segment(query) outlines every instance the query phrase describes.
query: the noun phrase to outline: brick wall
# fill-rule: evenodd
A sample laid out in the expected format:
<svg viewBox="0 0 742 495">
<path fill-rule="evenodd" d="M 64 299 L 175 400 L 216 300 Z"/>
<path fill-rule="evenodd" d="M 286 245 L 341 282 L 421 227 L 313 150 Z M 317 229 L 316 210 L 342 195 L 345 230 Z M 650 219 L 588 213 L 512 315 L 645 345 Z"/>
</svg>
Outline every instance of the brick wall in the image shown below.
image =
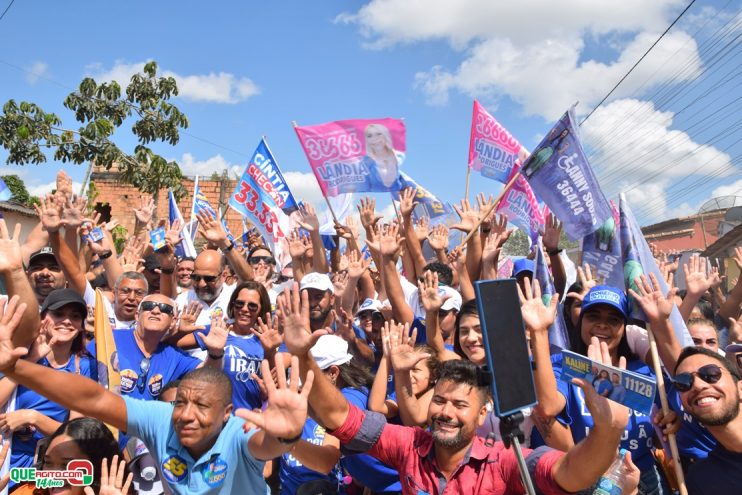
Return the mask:
<svg viewBox="0 0 742 495">
<path fill-rule="evenodd" d="M 128 232 L 133 232 L 135 221 L 133 209 L 139 207 L 143 196 L 149 199 L 151 195 L 144 195 L 132 186 L 121 182 L 115 169 L 109 171 L 95 166 L 91 175 L 91 180 L 95 185 L 99 194 L 95 200 L 95 208 L 102 213 L 105 218 L 108 214 L 126 228 Z M 215 180 L 199 177 L 199 188 L 208 199 L 212 207 L 218 211 L 222 210 L 226 211 L 228 228 L 237 239 L 241 236 L 243 229 L 241 216 L 227 205 L 229 197 L 234 190 L 237 180 Z M 183 184 L 188 193 L 178 204 L 180 211 L 187 223 L 190 218 L 190 213 L 192 206 L 195 177 L 184 177 Z M 168 218 L 168 197 L 167 190 L 163 189 L 159 195 L 156 213 L 158 218 Z M 220 195 L 223 200 L 220 204 Z"/>
</svg>

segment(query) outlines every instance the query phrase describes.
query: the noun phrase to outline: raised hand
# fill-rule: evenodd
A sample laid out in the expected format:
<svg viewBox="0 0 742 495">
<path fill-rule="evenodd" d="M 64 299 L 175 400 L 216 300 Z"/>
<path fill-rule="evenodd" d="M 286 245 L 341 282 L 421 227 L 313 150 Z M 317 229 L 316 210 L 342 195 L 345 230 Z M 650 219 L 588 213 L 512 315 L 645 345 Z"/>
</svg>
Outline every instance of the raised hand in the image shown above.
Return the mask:
<svg viewBox="0 0 742 495">
<path fill-rule="evenodd" d="M 154 214 L 155 208 L 155 204 L 153 198 L 147 199 L 142 195 L 139 209 L 134 207 L 134 212 L 136 221 L 142 225 L 147 225 L 151 223 Z"/>
<path fill-rule="evenodd" d="M 400 192 L 399 198 L 400 204 L 400 213 L 404 219 L 410 218 L 414 209 L 417 204 L 415 201 L 415 199 L 417 192 L 416 188 L 409 187 Z"/>
<path fill-rule="evenodd" d="M 361 277 L 368 268 L 370 264 L 370 260 L 366 260 L 361 253 L 356 251 L 352 251 L 348 253 L 348 266 L 347 270 L 348 276 L 350 280 L 356 281 L 361 278 Z"/>
<path fill-rule="evenodd" d="M 493 195 L 487 196 L 482 192 L 477 195 L 476 198 L 479 214 L 478 213 L 479 218 L 484 218 L 488 213 L 494 202 Z M 491 212 L 489 217 L 484 219 L 486 220 L 493 218 Z"/>
<path fill-rule="evenodd" d="M 419 295 L 426 313 L 437 312 L 439 311 L 444 302 L 443 298 L 439 292 L 439 284 L 438 275 L 436 272 L 426 271 L 422 278 L 423 280 L 418 282 Z"/>
<path fill-rule="evenodd" d="M 367 198 L 361 198 L 360 202 L 357 206 L 358 212 L 359 210 L 361 224 L 366 231 L 372 229 L 382 217 L 381 215 L 376 215 L 375 210 L 375 198 L 365 197 Z"/>
<path fill-rule="evenodd" d="M 386 345 L 385 341 L 388 342 L 390 354 L 389 355 L 392 366 L 395 371 L 410 371 L 420 361 L 430 357 L 430 353 L 418 352 L 414 347 L 416 340 L 417 328 L 413 329 L 412 334 L 409 334 L 409 324 L 400 325 L 394 322 L 386 321 L 382 330 L 382 342 Z"/>
<path fill-rule="evenodd" d="M 332 282 L 333 284 L 335 297 L 342 298 L 348 288 L 349 282 L 349 277 L 347 271 L 340 271 L 332 275 Z"/>
<path fill-rule="evenodd" d="M 38 335 L 35 341 L 32 345 L 26 359 L 35 363 L 47 356 L 52 351 L 52 346 L 56 343 L 56 339 L 52 335 L 52 329 L 54 326 L 52 322 L 48 317 L 41 321 L 41 327 Z"/>
<path fill-rule="evenodd" d="M 498 258 L 501 252 L 500 235 L 490 231 L 485 240 L 482 252 L 482 263 L 494 264 Z"/>
<path fill-rule="evenodd" d="M 167 243 L 173 246 L 175 246 L 182 241 L 182 231 L 185 225 L 181 221 L 180 219 L 176 219 L 172 224 L 170 224 L 166 230 L 165 237 Z"/>
<path fill-rule="evenodd" d="M 59 206 L 52 196 L 49 195 L 41 199 L 38 205 L 35 204 L 34 207 L 44 230 L 50 233 L 57 232 L 62 225 L 62 214 Z"/>
<path fill-rule="evenodd" d="M 339 336 L 348 342 L 353 342 L 355 339 L 355 333 L 353 327 L 353 320 L 344 309 L 340 308 L 339 312 L 334 313 L 334 319 L 336 323 L 336 329 L 335 334 Z"/>
<path fill-rule="evenodd" d="M 449 231 L 447 227 L 443 224 L 439 224 L 432 229 L 428 235 L 427 239 L 430 246 L 433 250 L 437 251 L 446 250 L 449 245 Z"/>
<path fill-rule="evenodd" d="M 578 293 L 576 292 L 569 292 L 566 297 L 576 299 L 581 302 L 582 302 L 590 289 L 599 284 L 593 276 L 591 266 L 585 262 L 584 267 L 577 267 L 577 274 L 578 280 L 582 286 L 582 291 Z"/>
<path fill-rule="evenodd" d="M 414 228 L 415 232 L 418 242 L 422 243 L 428 236 L 430 232 L 429 220 L 427 216 L 421 216 L 415 223 Z"/>
<path fill-rule="evenodd" d="M 218 247 L 223 247 L 227 245 L 228 237 L 220 221 L 216 218 L 208 211 L 202 209 L 197 212 L 196 216 L 199 222 L 199 231 L 204 238 L 210 243 Z"/>
<path fill-rule="evenodd" d="M 460 274 L 465 269 L 466 265 L 466 254 L 462 246 L 458 246 L 450 251 L 447 256 L 448 263 L 452 269 L 456 272 Z"/>
<path fill-rule="evenodd" d="M 18 326 L 27 307 L 26 303 L 18 303 L 20 298 L 15 294 L 7 303 L 7 308 L 5 300 L 0 301 L 0 312 L 2 315 L 0 318 L 0 372 L 4 372 L 13 368 L 18 359 L 24 356 L 28 353 L 28 349 L 24 347 L 16 347 L 12 341 L 13 334 Z"/>
<path fill-rule="evenodd" d="M 544 249 L 548 252 L 557 251 L 562 231 L 562 224 L 553 213 L 550 213 L 545 223 L 543 237 L 542 237 Z"/>
<path fill-rule="evenodd" d="M 370 251 L 376 255 L 381 255 L 380 245 L 381 235 L 382 228 L 378 225 L 375 225 L 367 231 L 366 243 Z"/>
<path fill-rule="evenodd" d="M 307 245 L 303 242 L 301 234 L 298 228 L 292 230 L 287 239 L 289 247 L 289 253 L 292 259 L 300 260 L 305 256 L 307 249 Z"/>
<path fill-rule="evenodd" d="M 73 197 L 73 183 L 71 177 L 63 170 L 59 170 L 56 176 L 56 190 L 55 195 L 60 200 L 60 204 L 64 204 Z"/>
<path fill-rule="evenodd" d="M 300 381 L 299 372 L 299 362 L 297 356 L 292 356 L 289 385 L 287 382 L 283 359 L 276 357 L 275 364 L 277 383 L 270 379 L 264 379 L 267 397 L 267 406 L 262 414 L 240 408 L 235 414 L 244 419 L 251 422 L 268 434 L 276 438 L 285 439 L 295 438 L 301 434 L 307 417 L 308 403 L 308 398 L 314 379 L 313 371 L 308 371 L 306 379 L 302 384 L 301 392 L 297 391 Z M 272 376 L 268 360 L 263 360 L 261 364 L 262 377 Z"/>
<path fill-rule="evenodd" d="M 124 247 L 121 258 L 122 269 L 124 272 L 131 271 L 137 272 L 145 270 L 141 265 L 144 263 L 143 254 L 147 245 L 139 236 L 131 236 L 127 241 Z"/>
<path fill-rule="evenodd" d="M 593 418 L 595 426 L 600 426 L 617 430 L 623 431 L 628 423 L 629 415 L 628 408 L 614 401 L 612 401 L 598 394 L 595 390 L 591 383 L 584 379 L 575 378 L 571 381 L 583 390 L 586 405 Z M 597 337 L 591 337 L 591 343 L 588 348 L 588 358 L 599 364 L 612 365 L 610 353 L 605 342 L 600 342 Z M 621 356 L 617 367 L 622 369 L 626 369 L 626 359 Z"/>
<path fill-rule="evenodd" d="M 223 356 L 229 332 L 226 320 L 220 316 L 214 315 L 211 319 L 211 326 L 208 334 L 199 333 L 204 344 L 208 351 L 209 355 L 219 356 Z"/>
<path fill-rule="evenodd" d="M 306 290 L 300 292 L 298 283 L 294 283 L 292 289 L 285 288 L 283 295 L 278 298 L 278 313 L 282 321 L 284 332 L 284 340 L 287 349 L 292 355 L 305 356 L 322 335 L 330 333 L 326 330 L 319 330 L 311 333 L 309 318 L 309 309 L 308 294 Z"/>
<path fill-rule="evenodd" d="M 301 227 L 310 232 L 318 232 L 320 226 L 318 217 L 315 210 L 311 204 L 307 203 L 304 203 L 299 209 L 296 218 L 297 222 Z"/>
<path fill-rule="evenodd" d="M 263 321 L 262 317 L 258 317 L 257 321 L 257 325 L 253 330 L 260 342 L 265 352 L 270 353 L 275 351 L 284 341 L 283 336 L 279 330 L 277 318 L 272 318 L 270 313 L 268 313 L 266 322 Z"/>
<path fill-rule="evenodd" d="M 707 260 L 706 258 L 695 255 L 689 258 L 688 263 L 683 265 L 683 269 L 685 276 L 687 291 L 689 295 L 700 296 L 716 284 L 721 282 L 717 271 L 709 273 Z"/>
<path fill-rule="evenodd" d="M 548 328 L 553 324 L 556 316 L 557 305 L 559 300 L 558 293 L 552 296 L 548 305 L 545 305 L 543 300 L 539 281 L 534 279 L 532 288 L 528 277 L 525 280 L 525 291 L 521 290 L 519 284 L 517 287 L 523 320 L 527 330 L 534 332 L 548 332 Z"/>
<path fill-rule="evenodd" d="M 73 196 L 71 200 L 68 198 L 61 211 L 61 224 L 67 228 L 74 229 L 78 228 L 83 223 L 85 210 L 87 206 L 87 199 L 83 197 L 75 197 Z"/>
<path fill-rule="evenodd" d="M 730 323 L 728 330 L 728 337 L 730 343 L 742 343 L 742 313 L 738 319 L 730 318 L 728 319 Z"/>
<path fill-rule="evenodd" d="M 660 322 L 668 319 L 671 313 L 674 303 L 674 297 L 678 290 L 677 288 L 671 288 L 668 294 L 663 295 L 660 284 L 654 274 L 650 273 L 651 286 L 644 275 L 634 280 L 638 292 L 633 289 L 629 288 L 629 293 L 640 306 L 650 322 Z"/>
<path fill-rule="evenodd" d="M 126 472 L 126 461 L 122 459 L 119 463 L 119 456 L 115 454 L 111 461 L 111 466 L 109 471 L 107 458 L 103 458 L 101 468 L 100 487 L 98 495 L 127 495 L 133 479 L 133 473 L 129 473 L 124 481 L 124 476 Z M 84 490 L 85 495 L 96 495 L 94 491 L 91 487 L 87 486 Z"/>
<path fill-rule="evenodd" d="M 177 320 L 177 331 L 183 333 L 190 333 L 199 330 L 204 330 L 205 326 L 197 325 L 196 323 L 203 309 L 203 307 L 201 303 L 197 301 L 192 301 L 183 308 L 173 320 Z"/>
<path fill-rule="evenodd" d="M 20 244 L 21 224 L 17 222 L 14 227 L 13 236 L 9 235 L 6 223 L 4 219 L 0 218 L 0 273 L 8 273 L 19 270 L 23 270 L 23 261 Z"/>
<path fill-rule="evenodd" d="M 396 260 L 400 255 L 403 243 L 405 239 L 399 234 L 399 224 L 393 223 L 383 227 L 379 243 L 380 245 L 380 250 L 382 257 L 384 257 Z"/>
<path fill-rule="evenodd" d="M 450 228 L 454 229 L 467 233 L 468 233 L 476 227 L 479 221 L 480 212 L 472 208 L 467 198 L 461 201 L 461 206 L 453 205 L 453 206 L 460 219 L 461 220 Z"/>
</svg>

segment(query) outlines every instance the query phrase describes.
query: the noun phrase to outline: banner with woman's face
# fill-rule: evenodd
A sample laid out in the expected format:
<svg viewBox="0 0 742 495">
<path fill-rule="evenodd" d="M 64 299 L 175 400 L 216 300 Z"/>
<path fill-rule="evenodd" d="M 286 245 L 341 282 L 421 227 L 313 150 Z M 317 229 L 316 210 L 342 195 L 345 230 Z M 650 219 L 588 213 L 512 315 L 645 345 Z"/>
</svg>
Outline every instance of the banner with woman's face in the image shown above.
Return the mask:
<svg viewBox="0 0 742 495">
<path fill-rule="evenodd" d="M 338 121 L 312 126 L 295 127 L 299 139 L 322 191 L 327 196 L 336 196 L 343 193 L 362 192 L 384 192 L 399 191 L 404 186 L 400 180 L 400 167 L 405 157 L 406 150 L 404 122 L 399 119 L 386 118 L 382 119 L 360 119 Z"/>
</svg>

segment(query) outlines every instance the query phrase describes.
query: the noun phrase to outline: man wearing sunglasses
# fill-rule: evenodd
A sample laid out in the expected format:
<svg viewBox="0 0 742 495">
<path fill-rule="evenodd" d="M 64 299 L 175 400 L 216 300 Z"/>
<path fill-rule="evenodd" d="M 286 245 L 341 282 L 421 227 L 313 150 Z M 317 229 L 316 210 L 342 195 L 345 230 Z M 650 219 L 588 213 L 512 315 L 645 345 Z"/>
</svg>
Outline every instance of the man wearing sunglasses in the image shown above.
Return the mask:
<svg viewBox="0 0 742 495">
<path fill-rule="evenodd" d="M 223 318 L 215 318 L 216 324 L 225 331 L 217 332 L 212 331 L 202 339 L 208 350 L 206 362 L 202 362 L 163 342 L 169 333 L 176 317 L 173 300 L 161 294 L 153 294 L 145 297 L 139 305 L 135 327 L 127 330 L 118 330 L 113 333 L 120 365 L 121 387 L 121 394 L 145 400 L 156 400 L 165 384 L 172 380 L 179 379 L 188 372 L 204 365 L 217 368 L 221 368 L 227 334 Z M 95 356 L 95 341 L 88 344 L 88 351 Z"/>
<path fill-rule="evenodd" d="M 684 411 L 690 414 L 709 431 L 719 443 L 707 458 L 700 460 L 691 466 L 686 479 L 689 493 L 702 495 L 706 494 L 723 495 L 739 494 L 742 490 L 742 417 L 740 413 L 740 402 L 742 398 L 742 384 L 735 368 L 717 353 L 700 347 L 688 347 L 683 350 L 678 358 L 672 383 L 679 392 Z"/>
</svg>

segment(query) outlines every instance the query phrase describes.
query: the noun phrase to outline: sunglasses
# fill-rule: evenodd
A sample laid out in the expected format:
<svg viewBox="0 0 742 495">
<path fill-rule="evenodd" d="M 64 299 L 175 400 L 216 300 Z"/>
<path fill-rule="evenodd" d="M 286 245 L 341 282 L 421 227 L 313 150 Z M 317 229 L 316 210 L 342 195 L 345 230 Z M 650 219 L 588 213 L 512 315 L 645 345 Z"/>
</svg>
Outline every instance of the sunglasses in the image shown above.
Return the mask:
<svg viewBox="0 0 742 495">
<path fill-rule="evenodd" d="M 152 311 L 156 307 L 158 307 L 161 313 L 167 314 L 169 315 L 173 315 L 174 309 L 172 305 L 166 303 L 153 301 L 145 301 L 140 304 L 140 309 L 143 311 Z"/>
<path fill-rule="evenodd" d="M 703 381 L 709 384 L 715 384 L 722 378 L 722 370 L 720 366 L 712 364 L 708 364 L 699 368 L 696 372 L 686 372 L 677 374 L 672 380 L 673 383 L 680 392 L 687 392 L 692 388 L 694 381 L 696 375 Z"/>
<path fill-rule="evenodd" d="M 139 376 L 137 382 L 137 387 L 140 393 L 143 393 L 146 383 L 150 366 L 150 358 L 144 357 L 140 362 L 140 367 Z"/>
<path fill-rule="evenodd" d="M 275 262 L 274 258 L 270 256 L 254 256 L 248 259 L 248 263 L 251 265 L 256 265 L 262 262 L 266 264 L 274 264 Z"/>
<path fill-rule="evenodd" d="M 246 304 L 249 311 L 255 312 L 259 310 L 259 305 L 253 302 L 248 302 L 240 300 L 236 300 L 232 303 L 234 308 L 239 309 L 237 310 L 244 308 Z"/>
<path fill-rule="evenodd" d="M 193 281 L 197 283 L 201 281 L 202 280 L 206 282 L 208 284 L 214 283 L 219 277 L 220 276 L 214 275 L 201 275 L 191 274 L 190 277 Z"/>
</svg>

